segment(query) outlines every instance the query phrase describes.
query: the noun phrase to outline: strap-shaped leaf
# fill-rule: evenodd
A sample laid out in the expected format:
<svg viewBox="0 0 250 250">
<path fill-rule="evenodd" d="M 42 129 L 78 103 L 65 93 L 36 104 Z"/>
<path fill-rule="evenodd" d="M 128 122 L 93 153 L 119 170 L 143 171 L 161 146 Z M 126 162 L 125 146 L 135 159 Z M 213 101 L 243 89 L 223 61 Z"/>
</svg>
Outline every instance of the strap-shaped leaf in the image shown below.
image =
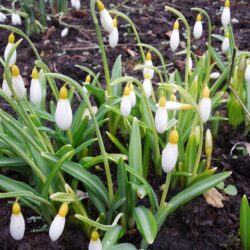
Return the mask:
<svg viewBox="0 0 250 250">
<path fill-rule="evenodd" d="M 240 211 L 240 233 L 242 244 L 243 250 L 249 250 L 250 248 L 250 209 L 248 201 L 246 196 L 244 195 L 241 202 Z"/>
</svg>

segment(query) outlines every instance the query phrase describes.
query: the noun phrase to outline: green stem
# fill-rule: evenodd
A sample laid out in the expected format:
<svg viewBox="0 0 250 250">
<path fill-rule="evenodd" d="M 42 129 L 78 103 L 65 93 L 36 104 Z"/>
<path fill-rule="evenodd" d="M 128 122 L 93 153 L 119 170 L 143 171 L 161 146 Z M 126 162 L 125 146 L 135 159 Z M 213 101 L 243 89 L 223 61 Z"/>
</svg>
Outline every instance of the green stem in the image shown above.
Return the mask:
<svg viewBox="0 0 250 250">
<path fill-rule="evenodd" d="M 166 180 L 163 191 L 160 204 L 160 209 L 163 208 L 163 207 L 165 204 L 166 199 L 170 184 L 171 178 L 171 172 L 169 172 L 166 177 Z"/>
</svg>

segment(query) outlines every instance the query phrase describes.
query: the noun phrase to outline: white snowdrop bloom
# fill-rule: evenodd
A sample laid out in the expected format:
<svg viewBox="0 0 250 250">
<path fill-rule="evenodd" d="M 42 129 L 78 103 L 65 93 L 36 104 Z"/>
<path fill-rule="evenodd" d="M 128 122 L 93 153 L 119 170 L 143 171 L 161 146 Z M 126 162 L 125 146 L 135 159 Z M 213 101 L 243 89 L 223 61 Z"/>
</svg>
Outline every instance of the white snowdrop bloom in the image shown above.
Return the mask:
<svg viewBox="0 0 250 250">
<path fill-rule="evenodd" d="M 91 116 L 88 108 L 86 108 L 83 115 L 82 119 L 83 121 L 85 117 L 88 117 L 89 121 L 90 120 L 93 118 Z M 92 110 L 94 114 L 96 114 L 98 110 L 97 106 L 92 106 Z"/>
<path fill-rule="evenodd" d="M 69 32 L 69 29 L 68 28 L 64 28 L 61 33 L 61 36 L 62 38 L 67 36 Z"/>
<path fill-rule="evenodd" d="M 194 27 L 193 34 L 196 39 L 200 39 L 202 35 L 203 31 L 202 18 L 201 14 L 198 14 L 197 17 Z"/>
<path fill-rule="evenodd" d="M 129 88 L 130 88 L 130 92 L 129 96 L 131 103 L 131 105 L 133 108 L 136 104 L 136 95 L 134 89 L 134 87 L 132 83 L 130 83 Z"/>
<path fill-rule="evenodd" d="M 112 18 L 105 7 L 103 3 L 99 0 L 97 0 L 97 4 L 100 14 L 100 21 L 102 26 L 105 31 L 111 33 L 113 29 L 113 22 Z"/>
<path fill-rule="evenodd" d="M 200 99 L 199 107 L 200 115 L 203 123 L 207 122 L 210 116 L 211 110 L 211 99 L 209 97 L 209 90 L 208 86 L 205 86 L 203 90 L 203 96 L 201 100 Z"/>
<path fill-rule="evenodd" d="M 168 116 L 166 108 L 166 98 L 162 96 L 159 100 L 158 105 L 158 106 L 155 117 L 155 124 L 157 132 L 161 134 L 165 132 L 167 127 L 168 120 Z"/>
<path fill-rule="evenodd" d="M 214 79 L 218 79 L 220 77 L 220 73 L 218 72 L 213 72 L 210 74 L 210 78 L 216 80 Z"/>
<path fill-rule="evenodd" d="M 228 0 L 226 0 L 225 3 L 222 13 L 221 18 L 222 25 L 225 26 L 229 25 L 231 19 L 230 6 L 230 1 Z"/>
<path fill-rule="evenodd" d="M 177 19 L 174 24 L 172 33 L 170 39 L 170 46 L 173 52 L 176 51 L 177 47 L 178 48 L 180 41 L 179 27 L 179 23 Z"/>
<path fill-rule="evenodd" d="M 72 121 L 72 116 L 73 118 L 72 111 L 69 100 L 68 99 L 68 92 L 66 87 L 64 85 L 60 90 L 60 97 L 58 101 L 55 113 L 55 120 L 58 127 L 62 130 L 67 130 L 70 128 Z"/>
<path fill-rule="evenodd" d="M 149 97 L 152 95 L 153 88 L 152 87 L 152 82 L 151 82 L 149 73 L 146 73 L 145 76 L 145 78 L 143 82 L 143 87 L 145 91 L 146 96 Z"/>
<path fill-rule="evenodd" d="M 169 137 L 169 141 L 165 148 L 163 149 L 162 154 L 162 167 L 164 172 L 167 173 L 171 172 L 175 166 L 177 162 L 178 156 L 178 143 L 179 135 L 177 131 L 176 129 L 172 130 Z"/>
<path fill-rule="evenodd" d="M 250 60 L 248 60 L 247 66 L 245 72 L 245 79 L 249 84 L 250 82 Z"/>
<path fill-rule="evenodd" d="M 10 233 L 13 239 L 14 238 L 16 240 L 22 240 L 24 236 L 25 230 L 25 223 L 24 218 L 21 212 L 21 208 L 18 202 L 17 201 L 13 204 L 12 209 L 12 213 L 10 223 Z"/>
<path fill-rule="evenodd" d="M 127 85 L 124 90 L 124 94 L 122 98 L 120 107 L 120 111 L 123 117 L 128 117 L 130 114 L 132 107 L 131 101 L 130 98 L 130 89 L 128 85 Z"/>
<path fill-rule="evenodd" d="M 21 18 L 19 14 L 17 12 L 13 11 L 12 14 L 11 19 L 12 25 L 21 25 L 22 23 Z"/>
<path fill-rule="evenodd" d="M 207 156 L 211 156 L 213 147 L 213 142 L 212 135 L 210 129 L 208 129 L 206 130 L 205 143 L 205 151 Z"/>
<path fill-rule="evenodd" d="M 63 203 L 60 208 L 58 213 L 55 217 L 50 226 L 49 233 L 50 239 L 53 241 L 55 241 L 59 239 L 59 238 L 62 234 L 65 226 L 66 216 L 68 212 L 68 205 L 67 203 Z"/>
<path fill-rule="evenodd" d="M 5 49 L 4 54 L 4 60 L 6 61 L 10 52 L 10 51 L 14 45 L 15 41 L 15 37 L 13 33 L 11 33 L 8 38 L 8 43 Z M 9 61 L 9 66 L 11 66 L 11 65 L 16 63 L 17 54 L 15 49 Z"/>
<path fill-rule="evenodd" d="M 38 72 L 36 68 L 34 68 L 32 72 L 32 77 L 30 89 L 30 101 L 34 104 L 38 106 L 39 105 L 40 105 L 42 98 L 42 90 L 40 81 L 38 77 Z"/>
<path fill-rule="evenodd" d="M 6 16 L 4 13 L 0 12 L 0 23 L 4 23 L 7 17 Z"/>
<path fill-rule="evenodd" d="M 152 57 L 151 53 L 150 52 L 149 50 L 147 54 L 146 53 L 145 64 L 143 65 L 148 66 L 153 66 Z M 154 70 L 146 67 L 143 69 L 143 74 L 145 78 L 146 73 L 149 73 L 151 81 L 154 75 Z"/>
<path fill-rule="evenodd" d="M 11 67 L 12 77 L 12 85 L 16 95 L 18 99 L 20 99 L 24 98 L 26 94 L 26 90 L 24 82 L 22 76 L 21 77 L 19 69 L 16 65 L 12 65 Z"/>
<path fill-rule="evenodd" d="M 117 46 L 119 39 L 119 34 L 117 26 L 117 20 L 118 19 L 114 18 L 113 23 L 113 28 L 111 32 L 109 34 L 109 43 L 111 47 L 111 48 L 115 48 Z"/>
<path fill-rule="evenodd" d="M 189 57 L 188 59 L 189 63 L 188 61 L 189 65 L 187 66 L 189 66 L 189 70 L 192 71 L 193 67 L 193 62 L 191 57 Z"/>
<path fill-rule="evenodd" d="M 226 53 L 230 46 L 230 39 L 229 41 L 230 34 L 231 33 L 227 32 L 222 43 L 222 47 L 221 48 L 223 53 Z"/>
<path fill-rule="evenodd" d="M 166 101 L 166 109 L 169 110 L 189 110 L 193 108 L 194 107 L 190 104 L 182 103 L 174 101 Z"/>
<path fill-rule="evenodd" d="M 77 10 L 79 10 L 81 8 L 81 4 L 80 0 L 71 0 L 71 3 L 72 7 L 76 9 Z"/>
<path fill-rule="evenodd" d="M 102 244 L 99 238 L 99 235 L 97 231 L 93 231 L 91 235 L 91 239 L 88 247 L 88 250 L 102 250 Z"/>
<path fill-rule="evenodd" d="M 5 78 L 5 76 L 3 76 L 4 80 L 3 78 L 2 88 L 3 92 L 8 96 L 11 97 L 12 95 L 12 93 L 9 87 Z"/>
<path fill-rule="evenodd" d="M 90 84 L 91 80 L 91 76 L 89 75 L 87 75 L 84 83 L 83 84 L 83 91 L 86 93 L 88 93 L 88 91 L 86 87 L 84 86 Z"/>
</svg>

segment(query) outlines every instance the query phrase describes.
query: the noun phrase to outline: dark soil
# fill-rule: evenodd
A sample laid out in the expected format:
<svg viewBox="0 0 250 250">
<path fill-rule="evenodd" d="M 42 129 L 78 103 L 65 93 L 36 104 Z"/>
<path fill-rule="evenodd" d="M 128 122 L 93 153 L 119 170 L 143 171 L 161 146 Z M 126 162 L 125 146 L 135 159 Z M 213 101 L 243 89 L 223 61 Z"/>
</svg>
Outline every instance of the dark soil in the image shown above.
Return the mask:
<svg viewBox="0 0 250 250">
<path fill-rule="evenodd" d="M 232 129 L 225 125 L 221 125 L 219 137 L 216 141 L 213 164 L 220 171 L 226 170 L 233 171 L 232 176 L 225 183 L 235 185 L 239 191 L 237 196 L 227 196 L 224 208 L 218 209 L 212 207 L 206 203 L 203 197 L 197 198 L 169 217 L 159 233 L 155 242 L 149 249 L 189 250 L 194 249 L 207 249 L 211 250 L 222 249 L 241 249 L 239 234 L 239 210 L 241 197 L 244 193 L 250 198 L 249 157 L 240 157 L 240 160 L 233 160 L 229 154 L 231 147 L 238 141 L 249 141 L 250 137 L 244 138 L 241 134 L 240 130 L 232 134 Z M 58 24 L 58 21 L 52 18 L 50 25 L 55 27 L 44 35 L 35 35 L 31 37 L 43 59 L 49 66 L 52 71 L 63 73 L 79 81 L 83 81 L 85 77 L 83 72 L 73 66 L 77 64 L 86 66 L 97 72 L 102 71 L 101 59 L 93 26 L 88 6 L 83 6 L 84 10 L 80 13 L 70 12 L 64 21 L 83 26 L 80 30 L 70 29 L 69 35 L 63 39 L 59 36 L 64 27 Z M 173 16 L 168 13 L 164 12 L 164 6 L 168 4 L 182 11 L 192 26 L 195 20 L 195 14 L 191 12 L 190 8 L 195 6 L 205 8 L 211 16 L 213 23 L 213 32 L 222 34 L 219 13 L 224 1 L 205 0 L 201 1 L 162 1 L 158 0 L 126 1 L 116 0 L 118 1 L 110 1 L 112 6 L 127 14 L 135 23 L 139 31 L 141 41 L 153 45 L 161 51 L 166 59 L 167 63 L 171 63 L 171 67 L 176 66 L 181 69 L 184 65 L 180 58 L 176 57 L 170 52 L 167 33 L 171 31 L 174 20 Z M 87 249 L 88 241 L 77 227 L 67 227 L 63 236 L 58 242 L 52 243 L 49 239 L 47 232 L 39 233 L 32 230 L 40 230 L 44 224 L 40 219 L 36 222 L 27 223 L 25 238 L 19 242 L 13 241 L 9 234 L 9 222 L 11 205 L 0 200 L 0 249 Z M 107 46 L 107 55 L 111 66 L 118 55 L 122 53 L 123 63 L 123 71 L 129 75 L 140 75 L 132 70 L 134 65 L 138 63 L 139 56 L 131 30 L 119 19 L 120 41 L 118 47 L 113 50 Z M 240 49 L 249 50 L 250 22 L 250 1 L 231 1 L 233 19 L 234 17 L 240 22 L 233 24 L 235 33 L 236 43 Z M 18 58 L 17 63 L 28 86 L 31 72 L 35 58 L 28 44 L 24 40 L 18 51 Z M 0 54 L 3 54 L 9 32 L 1 30 L 0 43 Z M 197 45 L 193 49 L 197 54 L 201 54 L 205 49 L 205 37 L 200 41 L 193 41 Z M 127 235 L 126 240 L 139 246 L 140 238 L 138 232 Z M 23 210 L 26 219 L 35 214 L 28 209 Z M 9 109 L 1 99 L 0 104 L 2 108 Z M 214 43 L 218 48 L 221 44 L 214 39 Z M 159 64 L 158 58 L 153 58 L 155 64 Z M 2 1 L 3 5 L 8 5 L 7 1 Z M 158 182 L 154 187 L 159 190 Z M 104 43 L 107 44 L 107 35 Z"/>
</svg>

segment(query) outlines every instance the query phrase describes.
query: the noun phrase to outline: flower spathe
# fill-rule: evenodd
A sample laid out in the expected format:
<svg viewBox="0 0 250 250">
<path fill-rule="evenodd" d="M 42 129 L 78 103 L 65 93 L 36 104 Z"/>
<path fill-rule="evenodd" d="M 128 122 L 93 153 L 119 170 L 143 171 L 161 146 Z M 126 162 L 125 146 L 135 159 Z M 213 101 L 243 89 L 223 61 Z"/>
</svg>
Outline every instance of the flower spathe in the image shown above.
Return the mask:
<svg viewBox="0 0 250 250">
<path fill-rule="evenodd" d="M 83 91 L 86 93 L 88 93 L 88 91 L 86 87 L 84 86 L 90 84 L 91 80 L 91 76 L 89 75 L 87 75 L 85 79 L 85 82 L 83 82 Z"/>
<path fill-rule="evenodd" d="M 143 86 L 146 96 L 149 97 L 152 95 L 153 88 L 152 87 L 152 83 L 150 79 L 150 75 L 148 72 L 145 74 L 145 78 L 143 82 Z"/>
<path fill-rule="evenodd" d="M 179 27 L 179 23 L 177 19 L 174 24 L 172 33 L 170 39 L 170 45 L 171 49 L 173 52 L 176 51 L 177 47 L 178 48 L 180 41 Z"/>
<path fill-rule="evenodd" d="M 112 33 L 113 26 L 113 22 L 112 18 L 102 2 L 99 0 L 97 0 L 97 4 L 100 14 L 100 21 L 102 26 L 105 31 L 110 33 L 111 31 Z"/>
<path fill-rule="evenodd" d="M 228 0 L 226 0 L 225 3 L 222 13 L 221 17 L 221 21 L 223 26 L 228 26 L 230 22 L 231 18 L 230 7 L 230 1 Z"/>
<path fill-rule="evenodd" d="M 4 23 L 7 17 L 6 16 L 4 13 L 0 12 L 0 23 Z"/>
<path fill-rule="evenodd" d="M 15 64 L 11 66 L 12 80 L 12 85 L 15 93 L 18 99 L 20 99 L 24 98 L 26 94 L 26 90 L 24 82 L 22 76 L 21 77 L 19 69 Z"/>
<path fill-rule="evenodd" d="M 76 9 L 77 10 L 78 10 L 82 7 L 81 6 L 80 0 L 71 0 L 71 3 L 72 7 Z"/>
<path fill-rule="evenodd" d="M 55 113 L 55 120 L 58 127 L 62 130 L 67 130 L 70 128 L 72 121 L 72 117 L 73 117 L 70 103 L 68 99 L 68 92 L 66 87 L 64 85 L 60 90 L 60 96 L 57 105 Z"/>
<path fill-rule="evenodd" d="M 5 49 L 4 54 L 4 60 L 6 61 L 11 50 L 14 45 L 15 41 L 15 37 L 13 33 L 11 33 L 8 38 L 8 43 Z M 17 54 L 15 49 L 9 61 L 9 66 L 11 66 L 11 65 L 16 63 Z"/>
<path fill-rule="evenodd" d="M 201 14 L 198 14 L 197 17 L 194 27 L 193 34 L 195 38 L 196 39 L 200 39 L 202 35 L 203 31 L 202 18 Z"/>
<path fill-rule="evenodd" d="M 25 223 L 24 218 L 21 212 L 21 208 L 18 202 L 17 201 L 13 204 L 12 209 L 12 213 L 10 223 L 10 233 L 13 239 L 14 238 L 15 240 L 19 240 L 23 239 L 25 231 Z"/>
<path fill-rule="evenodd" d="M 130 88 L 127 84 L 124 90 L 124 93 L 122 98 L 120 107 L 120 111 L 123 117 L 127 117 L 129 116 L 131 112 L 132 106 L 130 98 Z"/>
<path fill-rule="evenodd" d="M 210 116 L 211 112 L 211 99 L 209 97 L 209 91 L 210 93 L 208 86 L 206 85 L 203 90 L 203 96 L 201 100 L 200 101 L 199 106 L 200 116 L 203 123 L 207 122 Z"/>
<path fill-rule="evenodd" d="M 30 101 L 34 104 L 38 106 L 39 105 L 40 105 L 42 98 L 42 90 L 40 81 L 38 77 L 38 72 L 36 68 L 34 68 L 32 72 L 32 77 L 30 89 Z"/>
<path fill-rule="evenodd" d="M 150 52 L 149 50 L 147 54 L 146 53 L 145 64 L 143 65 L 148 66 L 153 66 L 152 57 L 151 53 Z M 149 73 L 151 81 L 154 75 L 154 70 L 150 68 L 146 67 L 143 70 L 143 75 L 145 79 L 146 73 Z"/>
<path fill-rule="evenodd" d="M 49 233 L 50 239 L 53 241 L 55 241 L 59 239 L 63 232 L 65 226 L 66 216 L 68 212 L 68 205 L 67 203 L 63 203 L 60 208 L 58 213 L 55 217 L 50 226 Z"/>
<path fill-rule="evenodd" d="M 109 43 L 111 47 L 111 48 L 115 48 L 117 46 L 119 39 L 119 34 L 117 26 L 117 20 L 118 19 L 114 18 L 113 23 L 113 28 L 111 32 L 109 34 Z"/>
<path fill-rule="evenodd" d="M 5 94 L 10 97 L 12 96 L 12 93 L 9 87 L 5 78 L 5 74 L 3 77 L 2 89 Z"/>
<path fill-rule="evenodd" d="M 158 106 L 155 117 L 155 124 L 157 132 L 161 134 L 165 132 L 167 127 L 168 120 L 168 116 L 166 108 L 166 98 L 162 96 L 159 100 L 158 105 Z"/>
<path fill-rule="evenodd" d="M 136 95 L 134 89 L 134 87 L 132 83 L 130 83 L 129 85 L 130 91 L 129 96 L 131 103 L 131 105 L 133 108 L 136 104 Z"/>
<path fill-rule="evenodd" d="M 99 235 L 97 231 L 93 231 L 91 235 L 91 239 L 88 247 L 88 250 L 102 250 L 102 244 L 100 240 Z"/>
<path fill-rule="evenodd" d="M 230 46 L 230 39 L 229 41 L 230 33 L 228 32 L 226 32 L 226 34 L 223 40 L 221 50 L 222 48 L 222 52 L 225 53 L 227 52 Z"/>
<path fill-rule="evenodd" d="M 13 11 L 11 17 L 11 21 L 13 25 L 21 25 L 22 23 L 21 18 L 19 14 L 17 12 Z"/>
<path fill-rule="evenodd" d="M 171 172 L 175 166 L 177 162 L 178 156 L 178 143 L 179 135 L 176 129 L 175 129 L 170 132 L 169 141 L 165 148 L 163 149 L 162 154 L 162 167 L 164 172 L 167 173 Z"/>
</svg>

